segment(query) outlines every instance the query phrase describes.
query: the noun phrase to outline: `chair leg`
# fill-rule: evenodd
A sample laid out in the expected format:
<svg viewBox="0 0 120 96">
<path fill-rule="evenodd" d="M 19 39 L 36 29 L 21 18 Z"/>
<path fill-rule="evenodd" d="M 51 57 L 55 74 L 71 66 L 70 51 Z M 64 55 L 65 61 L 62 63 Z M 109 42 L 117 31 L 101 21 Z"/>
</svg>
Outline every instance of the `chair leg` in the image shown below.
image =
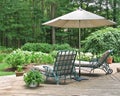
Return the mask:
<svg viewBox="0 0 120 96">
<path fill-rule="evenodd" d="M 56 84 L 59 85 L 59 77 L 55 77 Z"/>
<path fill-rule="evenodd" d="M 46 76 L 46 82 L 48 80 L 48 76 Z"/>
<path fill-rule="evenodd" d="M 92 70 L 94 74 L 94 69 L 91 69 L 90 74 L 92 73 Z"/>
<path fill-rule="evenodd" d="M 66 75 L 64 78 L 64 83 L 66 83 Z"/>
<path fill-rule="evenodd" d="M 105 63 L 102 69 L 106 72 L 107 75 L 109 73 L 109 69 L 110 69 L 109 65 Z"/>
</svg>

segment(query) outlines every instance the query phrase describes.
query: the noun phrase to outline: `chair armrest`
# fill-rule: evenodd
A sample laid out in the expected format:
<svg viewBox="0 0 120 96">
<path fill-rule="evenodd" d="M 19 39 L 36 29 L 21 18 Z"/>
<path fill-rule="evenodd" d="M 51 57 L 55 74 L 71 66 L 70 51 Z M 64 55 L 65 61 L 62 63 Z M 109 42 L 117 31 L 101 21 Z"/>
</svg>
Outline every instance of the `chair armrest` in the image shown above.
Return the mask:
<svg viewBox="0 0 120 96">
<path fill-rule="evenodd" d="M 43 67 L 45 70 L 45 75 L 49 76 L 48 75 L 50 76 L 52 73 L 53 75 L 53 68 L 50 66 L 43 66 Z"/>
</svg>

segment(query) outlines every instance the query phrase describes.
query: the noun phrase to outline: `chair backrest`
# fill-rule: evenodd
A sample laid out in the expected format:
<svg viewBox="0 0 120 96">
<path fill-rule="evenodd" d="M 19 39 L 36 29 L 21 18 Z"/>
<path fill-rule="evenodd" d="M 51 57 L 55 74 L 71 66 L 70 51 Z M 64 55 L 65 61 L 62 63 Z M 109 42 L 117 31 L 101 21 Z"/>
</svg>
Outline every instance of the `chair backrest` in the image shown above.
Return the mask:
<svg viewBox="0 0 120 96">
<path fill-rule="evenodd" d="M 74 66 L 74 64 L 77 53 L 76 51 L 59 51 L 57 54 L 57 55 L 54 65 L 54 70 L 53 68 L 54 73 L 58 76 L 63 76 L 64 74 L 64 76 L 72 74 Z"/>
<path fill-rule="evenodd" d="M 103 53 L 103 54 L 98 60 L 98 65 L 100 66 L 104 63 L 105 63 L 110 54 L 114 51 L 110 50 L 107 50 L 107 51 Z"/>
</svg>

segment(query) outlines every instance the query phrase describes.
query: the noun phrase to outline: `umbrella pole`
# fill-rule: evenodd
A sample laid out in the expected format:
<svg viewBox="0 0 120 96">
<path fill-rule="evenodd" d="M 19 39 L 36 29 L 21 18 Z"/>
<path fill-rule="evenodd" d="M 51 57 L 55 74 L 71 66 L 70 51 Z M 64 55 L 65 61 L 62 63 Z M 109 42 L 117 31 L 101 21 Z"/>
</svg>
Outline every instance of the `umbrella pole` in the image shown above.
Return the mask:
<svg viewBox="0 0 120 96">
<path fill-rule="evenodd" d="M 81 45 L 81 31 L 80 27 L 79 27 L 79 48 L 78 52 L 79 56 L 79 77 L 75 79 L 78 81 L 85 80 L 89 80 L 87 78 L 81 77 L 81 55 L 80 57 L 81 53 L 80 55 Z M 79 20 L 79 26 L 80 26 L 80 22 Z"/>
<path fill-rule="evenodd" d="M 81 53 L 80 55 L 81 45 L 81 34 L 80 23 L 80 19 L 79 22 L 79 52 L 78 50 L 79 56 L 79 76 L 78 81 L 85 80 L 89 80 L 86 78 L 81 77 L 81 55 L 80 57 Z"/>
<path fill-rule="evenodd" d="M 79 58 L 79 78 L 81 74 L 81 67 L 80 69 L 81 65 L 80 67 L 81 64 L 80 58 L 81 59 L 80 53 L 81 47 L 81 31 L 79 27 L 79 52 L 78 50 Z M 79 23 L 80 25 L 80 20 Z"/>
</svg>

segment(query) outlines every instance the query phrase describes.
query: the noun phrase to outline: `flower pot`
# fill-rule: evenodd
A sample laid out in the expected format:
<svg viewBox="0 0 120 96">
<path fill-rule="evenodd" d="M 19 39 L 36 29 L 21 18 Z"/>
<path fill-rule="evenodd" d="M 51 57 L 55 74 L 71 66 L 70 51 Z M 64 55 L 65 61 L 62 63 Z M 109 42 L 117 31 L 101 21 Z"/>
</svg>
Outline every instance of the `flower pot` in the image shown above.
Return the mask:
<svg viewBox="0 0 120 96">
<path fill-rule="evenodd" d="M 24 71 L 21 72 L 15 71 L 16 76 L 23 76 L 24 72 Z"/>
<path fill-rule="evenodd" d="M 39 83 L 35 82 L 31 82 L 29 86 L 30 88 L 34 88 L 39 86 Z"/>
<path fill-rule="evenodd" d="M 108 57 L 107 60 L 107 64 L 112 64 L 113 58 L 112 57 Z"/>
</svg>

